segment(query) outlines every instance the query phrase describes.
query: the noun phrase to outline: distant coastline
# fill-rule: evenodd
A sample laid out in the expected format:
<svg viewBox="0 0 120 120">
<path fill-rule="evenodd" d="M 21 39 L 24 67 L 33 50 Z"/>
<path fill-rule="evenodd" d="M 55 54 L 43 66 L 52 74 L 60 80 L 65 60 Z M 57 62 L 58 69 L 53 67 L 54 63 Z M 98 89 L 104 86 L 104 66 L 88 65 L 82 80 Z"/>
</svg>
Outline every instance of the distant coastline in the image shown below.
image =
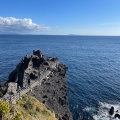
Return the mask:
<svg viewBox="0 0 120 120">
<path fill-rule="evenodd" d="M 28 36 L 72 36 L 70 37 L 74 36 L 85 37 L 120 37 L 120 35 L 84 35 L 72 34 L 68 34 L 64 35 L 60 34 L 62 35 L 56 34 L 26 34 L 14 33 L 8 34 L 10 33 L 6 34 L 8 33 L 4 34 L 1 34 L 0 32 L 0 36 L 5 35 L 12 35 L 10 36 L 14 35 L 12 36 L 17 35 L 26 36 L 30 35 Z"/>
<path fill-rule="evenodd" d="M 62 35 L 52 34 L 28 34 L 14 33 L 3 33 L 5 34 L 0 33 L 0 35 L 22 35 L 20 36 L 24 35 L 22 36 L 26 35 L 27 37 L 27 35 L 32 36 L 73 36 L 86 37 L 84 36 L 89 37 L 120 37 L 120 35 L 86 35 L 72 34 L 66 34 L 64 35 L 60 34 Z"/>
</svg>

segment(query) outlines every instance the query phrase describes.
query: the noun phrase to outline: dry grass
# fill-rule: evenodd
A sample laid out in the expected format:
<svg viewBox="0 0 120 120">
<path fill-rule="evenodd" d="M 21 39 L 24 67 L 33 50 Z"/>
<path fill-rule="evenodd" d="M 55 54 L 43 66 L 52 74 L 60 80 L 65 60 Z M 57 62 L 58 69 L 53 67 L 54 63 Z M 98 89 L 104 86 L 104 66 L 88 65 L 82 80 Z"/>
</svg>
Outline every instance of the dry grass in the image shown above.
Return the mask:
<svg viewBox="0 0 120 120">
<path fill-rule="evenodd" d="M 23 95 L 21 100 L 18 100 L 14 107 L 15 111 L 20 112 L 22 115 L 22 120 L 58 120 L 55 118 L 55 114 L 51 112 L 51 111 L 46 108 L 44 104 L 40 102 L 36 99 L 33 97 L 26 94 L 24 95 Z"/>
</svg>

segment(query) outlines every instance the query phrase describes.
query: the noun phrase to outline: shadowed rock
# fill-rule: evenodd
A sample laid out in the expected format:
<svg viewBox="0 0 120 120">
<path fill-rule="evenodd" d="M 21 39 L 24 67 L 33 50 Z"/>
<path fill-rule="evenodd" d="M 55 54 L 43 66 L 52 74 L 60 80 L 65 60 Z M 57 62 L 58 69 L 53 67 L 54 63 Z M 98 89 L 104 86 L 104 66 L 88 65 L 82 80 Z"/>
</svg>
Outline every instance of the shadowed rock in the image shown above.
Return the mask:
<svg viewBox="0 0 120 120">
<path fill-rule="evenodd" d="M 112 106 L 109 111 L 109 114 L 112 115 L 114 114 L 114 107 Z"/>
<path fill-rule="evenodd" d="M 115 114 L 115 118 L 119 118 L 120 120 L 120 115 L 119 114 Z"/>
</svg>

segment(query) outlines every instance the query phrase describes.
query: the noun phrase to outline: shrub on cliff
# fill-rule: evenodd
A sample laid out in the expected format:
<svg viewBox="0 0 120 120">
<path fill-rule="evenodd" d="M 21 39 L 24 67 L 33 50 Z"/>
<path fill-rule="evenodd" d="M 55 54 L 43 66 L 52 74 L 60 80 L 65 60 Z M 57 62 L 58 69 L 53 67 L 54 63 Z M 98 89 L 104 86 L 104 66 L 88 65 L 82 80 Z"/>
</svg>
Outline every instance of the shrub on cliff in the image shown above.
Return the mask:
<svg viewBox="0 0 120 120">
<path fill-rule="evenodd" d="M 21 112 L 17 112 L 14 116 L 12 120 L 21 120 L 22 115 Z"/>
<path fill-rule="evenodd" d="M 55 118 L 55 114 L 51 112 L 51 111 L 46 108 L 44 104 L 40 102 L 35 98 L 26 94 L 24 95 L 23 95 L 21 100 L 18 100 L 15 106 L 15 109 L 23 114 L 22 115 L 23 120 L 58 120 Z M 17 120 L 16 118 L 15 120 Z"/>
<path fill-rule="evenodd" d="M 2 119 L 8 115 L 10 111 L 10 107 L 8 103 L 2 100 L 0 100 L 0 115 Z"/>
</svg>

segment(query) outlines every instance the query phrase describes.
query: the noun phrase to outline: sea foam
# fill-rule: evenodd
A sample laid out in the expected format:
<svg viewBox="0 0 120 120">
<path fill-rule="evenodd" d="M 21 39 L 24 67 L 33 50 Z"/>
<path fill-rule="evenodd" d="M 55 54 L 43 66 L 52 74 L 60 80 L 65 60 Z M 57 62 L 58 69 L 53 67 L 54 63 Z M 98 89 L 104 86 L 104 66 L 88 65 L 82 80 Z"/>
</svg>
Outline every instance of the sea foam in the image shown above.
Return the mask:
<svg viewBox="0 0 120 120">
<path fill-rule="evenodd" d="M 90 113 L 94 120 L 113 120 L 116 113 L 119 114 L 120 114 L 120 103 L 112 104 L 107 103 L 103 102 L 99 102 L 99 106 L 98 110 L 94 107 L 88 107 L 88 106 L 83 109 L 83 112 L 87 112 Z M 112 106 L 114 107 L 114 113 L 111 117 L 109 114 L 109 111 Z"/>
</svg>

